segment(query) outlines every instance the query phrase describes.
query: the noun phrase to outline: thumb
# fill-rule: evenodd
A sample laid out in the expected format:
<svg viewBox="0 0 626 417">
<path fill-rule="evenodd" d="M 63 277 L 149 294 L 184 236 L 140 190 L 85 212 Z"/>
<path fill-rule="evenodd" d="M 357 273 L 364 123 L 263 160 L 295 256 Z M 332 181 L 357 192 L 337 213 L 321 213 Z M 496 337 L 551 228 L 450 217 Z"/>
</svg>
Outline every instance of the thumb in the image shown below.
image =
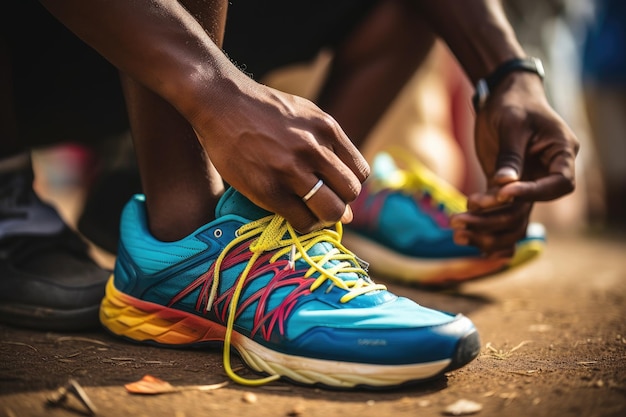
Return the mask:
<svg viewBox="0 0 626 417">
<path fill-rule="evenodd" d="M 505 191 L 509 189 L 505 185 L 513 183 L 519 182 L 519 176 L 518 171 L 508 166 L 503 166 L 498 168 L 493 176 L 493 182 L 495 185 L 495 198 L 497 202 L 501 204 L 505 204 L 513 202 L 513 196 Z"/>
<path fill-rule="evenodd" d="M 519 181 L 519 171 L 512 167 L 507 165 L 497 167 L 493 177 L 493 184 L 495 185 L 502 186 L 515 181 Z"/>
<path fill-rule="evenodd" d="M 492 182 L 496 191 L 495 194 L 495 198 L 498 203 L 509 203 L 513 201 L 513 197 L 507 194 L 502 192 L 504 186 L 508 184 L 514 183 L 519 181 L 519 176 L 518 172 L 513 168 L 509 166 L 502 166 L 497 169 L 493 177 Z"/>
<path fill-rule="evenodd" d="M 514 182 L 520 181 L 523 171 L 525 151 L 525 142 L 520 135 L 524 131 L 521 129 L 516 129 L 509 125 L 508 128 L 500 133 L 501 137 L 500 146 L 496 159 L 496 164 L 493 176 L 489 180 L 491 186 L 500 188 L 507 184 Z M 502 200 L 498 194 L 498 201 L 507 203 L 508 197 L 502 196 Z"/>
<path fill-rule="evenodd" d="M 527 143 L 533 132 L 526 123 L 526 118 L 516 110 L 512 109 L 502 116 L 496 130 L 499 137 L 498 144 L 499 144 L 495 164 L 495 168 L 491 186 L 501 186 L 514 181 L 519 181 L 522 176 Z"/>
</svg>

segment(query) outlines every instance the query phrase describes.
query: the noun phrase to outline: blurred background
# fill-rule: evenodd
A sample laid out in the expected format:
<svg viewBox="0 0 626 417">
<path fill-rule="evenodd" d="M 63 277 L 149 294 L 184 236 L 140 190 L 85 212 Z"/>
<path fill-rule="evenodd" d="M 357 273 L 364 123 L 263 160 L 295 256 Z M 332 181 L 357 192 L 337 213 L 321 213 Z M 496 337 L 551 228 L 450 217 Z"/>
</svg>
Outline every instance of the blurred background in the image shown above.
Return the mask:
<svg viewBox="0 0 626 417">
<path fill-rule="evenodd" d="M 528 54 L 542 59 L 546 68 L 545 84 L 551 103 L 572 128 L 582 145 L 577 161 L 577 188 L 575 192 L 555 202 L 537 204 L 532 219 L 545 224 L 549 233 L 579 233 L 626 230 L 626 3 L 622 0 L 503 0 L 507 14 Z M 455 59 L 444 44 L 437 43 L 424 64 L 415 74 L 372 133 L 363 152 L 369 160 L 378 152 L 394 145 L 404 146 L 442 177 L 467 194 L 484 187 L 484 180 L 476 159 L 473 147 L 474 114 L 470 99 L 474 91 Z M 128 195 L 139 188 L 137 179 L 130 180 L 135 169 L 130 136 L 126 131 L 89 147 L 77 138 L 68 138 L 67 144 L 37 149 L 34 153 L 36 187 L 40 194 L 56 203 L 70 224 L 76 225 L 84 206 L 85 198 L 92 188 L 122 187 Z M 312 61 L 279 69 L 265 76 L 261 81 L 276 88 L 310 98 L 315 97 L 333 58 L 332 50 L 324 50 Z M 105 227 L 118 227 L 112 223 Z"/>
</svg>

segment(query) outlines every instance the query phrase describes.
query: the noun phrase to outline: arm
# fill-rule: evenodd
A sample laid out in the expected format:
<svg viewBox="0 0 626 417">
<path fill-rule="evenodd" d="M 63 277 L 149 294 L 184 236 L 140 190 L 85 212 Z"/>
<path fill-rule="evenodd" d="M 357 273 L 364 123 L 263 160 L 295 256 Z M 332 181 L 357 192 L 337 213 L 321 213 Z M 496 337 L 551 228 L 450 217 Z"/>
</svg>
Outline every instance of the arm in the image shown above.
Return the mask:
<svg viewBox="0 0 626 417">
<path fill-rule="evenodd" d="M 574 161 L 579 146 L 575 135 L 548 103 L 541 80 L 536 74 L 525 72 L 513 72 L 506 76 L 491 93 L 489 98 L 476 117 L 475 136 L 477 154 L 488 181 L 488 191 L 469 196 L 468 213 L 458 215 L 452 221 L 457 243 L 478 245 L 485 253 L 510 255 L 517 240 L 523 238 L 533 202 L 558 198 L 574 190 Z M 458 59 L 473 83 L 493 72 L 498 66 L 510 59 L 526 56 L 504 14 L 500 0 L 447 0 L 429 1 L 425 0 L 418 3 L 434 30 L 444 39 Z"/>
<path fill-rule="evenodd" d="M 215 85 L 215 81 L 234 74 L 227 60 L 222 58 L 220 50 L 200 25 L 178 1 L 162 0 L 135 1 L 95 0 L 86 1 L 76 0 L 41 0 L 42 4 L 67 27 L 119 69 L 174 104 L 183 113 L 192 111 L 193 104 L 184 99 L 194 86 L 191 81 L 200 79 L 210 85 Z"/>
<path fill-rule="evenodd" d="M 470 80 L 474 84 L 481 78 L 489 74 L 501 63 L 509 59 L 526 56 L 514 33 L 505 15 L 500 0 L 439 0 L 435 1 L 418 0 L 418 6 L 433 29 L 448 45 L 463 67 Z"/>
<path fill-rule="evenodd" d="M 65 25 L 122 71 L 172 104 L 195 130 L 202 146 L 224 179 L 261 207 L 282 215 L 300 231 L 307 231 L 324 224 L 350 218 L 347 203 L 356 198 L 369 169 L 366 162 L 334 120 L 309 101 L 271 89 L 253 81 L 234 66 L 218 47 L 224 33 L 216 33 L 215 28 L 203 28 L 179 2 L 174 0 L 42 0 L 43 4 Z M 306 204 L 301 199 L 319 179 L 323 179 L 325 184 Z M 206 13 L 219 13 L 226 5 L 225 1 L 206 1 Z"/>
</svg>

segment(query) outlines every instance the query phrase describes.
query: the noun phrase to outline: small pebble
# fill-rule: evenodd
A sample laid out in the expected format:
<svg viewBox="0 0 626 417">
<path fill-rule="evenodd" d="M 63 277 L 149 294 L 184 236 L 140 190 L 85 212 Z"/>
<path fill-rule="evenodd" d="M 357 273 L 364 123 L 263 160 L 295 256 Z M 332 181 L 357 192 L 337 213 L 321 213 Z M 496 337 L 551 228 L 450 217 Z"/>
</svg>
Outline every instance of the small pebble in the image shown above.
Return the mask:
<svg viewBox="0 0 626 417">
<path fill-rule="evenodd" d="M 257 402 L 258 400 L 257 396 L 253 393 L 249 392 L 245 392 L 242 397 L 242 401 L 246 403 L 252 404 Z"/>
<path fill-rule="evenodd" d="M 444 414 L 457 416 L 474 414 L 480 412 L 483 408 L 481 404 L 469 400 L 461 399 L 450 405 L 444 410 Z"/>
<path fill-rule="evenodd" d="M 299 417 L 303 415 L 304 415 L 305 410 L 305 406 L 301 404 L 296 404 L 287 414 L 287 416 L 292 417 Z"/>
</svg>

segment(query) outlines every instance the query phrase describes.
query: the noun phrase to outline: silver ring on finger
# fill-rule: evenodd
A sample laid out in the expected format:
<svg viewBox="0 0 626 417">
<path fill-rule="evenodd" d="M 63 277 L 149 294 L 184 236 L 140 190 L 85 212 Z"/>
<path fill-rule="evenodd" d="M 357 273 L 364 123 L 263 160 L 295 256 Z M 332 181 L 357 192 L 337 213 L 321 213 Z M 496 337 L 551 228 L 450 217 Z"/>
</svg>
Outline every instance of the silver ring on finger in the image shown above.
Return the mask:
<svg viewBox="0 0 626 417">
<path fill-rule="evenodd" d="M 316 193 L 324 184 L 323 180 L 319 179 L 317 182 L 311 189 L 303 198 L 302 196 L 302 201 L 306 203 L 309 199 L 313 197 Z"/>
</svg>

